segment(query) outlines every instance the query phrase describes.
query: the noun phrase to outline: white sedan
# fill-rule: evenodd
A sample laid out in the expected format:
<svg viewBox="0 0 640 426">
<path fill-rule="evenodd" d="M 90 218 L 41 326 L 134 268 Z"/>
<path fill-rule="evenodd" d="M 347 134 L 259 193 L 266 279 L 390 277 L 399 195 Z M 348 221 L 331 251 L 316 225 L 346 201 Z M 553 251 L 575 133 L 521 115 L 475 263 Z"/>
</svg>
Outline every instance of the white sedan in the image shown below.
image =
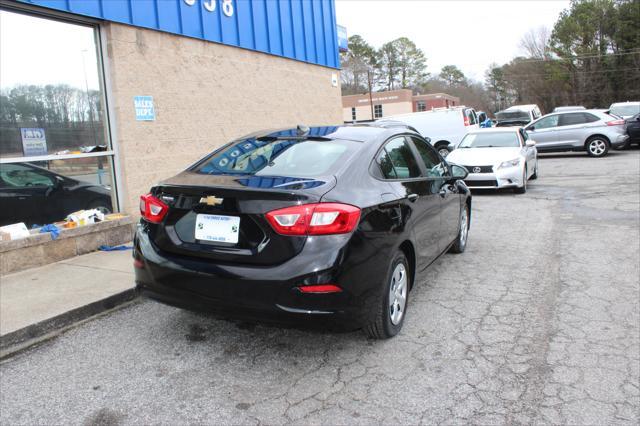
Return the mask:
<svg viewBox="0 0 640 426">
<path fill-rule="evenodd" d="M 452 152 L 447 156 L 447 162 L 453 163 L 464 166 L 470 172 L 465 182 L 469 188 L 513 188 L 517 194 L 526 192 L 528 179 L 537 179 L 538 169 L 537 152 L 534 141 L 530 139 L 525 131 L 518 127 L 499 128 L 480 129 L 469 132 Z"/>
</svg>

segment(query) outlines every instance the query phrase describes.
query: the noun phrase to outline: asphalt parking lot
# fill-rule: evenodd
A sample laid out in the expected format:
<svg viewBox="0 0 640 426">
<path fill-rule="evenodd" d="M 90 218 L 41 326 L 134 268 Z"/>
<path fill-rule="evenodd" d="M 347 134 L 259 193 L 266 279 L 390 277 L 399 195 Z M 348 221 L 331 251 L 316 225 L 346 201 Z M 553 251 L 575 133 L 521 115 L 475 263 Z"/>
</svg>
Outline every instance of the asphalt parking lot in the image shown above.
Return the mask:
<svg viewBox="0 0 640 426">
<path fill-rule="evenodd" d="M 640 417 L 640 150 L 636 149 L 593 160 L 582 154 L 546 155 L 540 159 L 540 180 L 532 181 L 526 194 L 485 192 L 475 195 L 468 249 L 463 255 L 446 255 L 419 277 L 419 284 L 411 294 L 407 320 L 399 337 L 385 341 L 367 340 L 361 332 L 336 334 L 227 322 L 145 301 L 84 324 L 47 343 L 0 363 L 0 423 L 5 424 L 148 424 L 157 423 L 274 424 L 471 423 L 638 424 Z"/>
</svg>

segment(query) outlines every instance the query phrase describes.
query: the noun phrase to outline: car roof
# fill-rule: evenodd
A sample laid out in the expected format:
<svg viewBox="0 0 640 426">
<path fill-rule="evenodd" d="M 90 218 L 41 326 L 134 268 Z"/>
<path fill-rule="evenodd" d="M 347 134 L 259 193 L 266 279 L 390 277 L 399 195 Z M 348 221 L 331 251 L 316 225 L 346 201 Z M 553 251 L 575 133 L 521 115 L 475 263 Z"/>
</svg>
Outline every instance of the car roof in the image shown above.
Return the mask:
<svg viewBox="0 0 640 426">
<path fill-rule="evenodd" d="M 537 108 L 537 104 L 526 104 L 524 105 L 515 105 L 508 108 L 502 111 L 529 111 L 534 109 Z"/>
<path fill-rule="evenodd" d="M 518 126 L 513 126 L 511 127 L 500 127 L 482 128 L 476 129 L 468 132 L 469 134 L 488 133 L 510 133 L 517 132 L 522 128 Z"/>
<path fill-rule="evenodd" d="M 365 142 L 376 138 L 395 129 L 401 129 L 405 131 L 416 132 L 412 127 L 400 122 L 392 121 L 393 122 L 381 123 L 372 122 L 370 123 L 348 124 L 332 126 L 318 126 L 308 127 L 301 125 L 295 128 L 287 128 L 264 130 L 249 134 L 236 139 L 234 142 L 242 142 L 248 139 L 291 138 L 319 138 L 331 140 L 348 140 L 358 142 Z"/>
<path fill-rule="evenodd" d="M 640 105 L 640 101 L 627 101 L 623 102 L 612 103 L 609 108 L 616 106 L 635 105 Z"/>
</svg>

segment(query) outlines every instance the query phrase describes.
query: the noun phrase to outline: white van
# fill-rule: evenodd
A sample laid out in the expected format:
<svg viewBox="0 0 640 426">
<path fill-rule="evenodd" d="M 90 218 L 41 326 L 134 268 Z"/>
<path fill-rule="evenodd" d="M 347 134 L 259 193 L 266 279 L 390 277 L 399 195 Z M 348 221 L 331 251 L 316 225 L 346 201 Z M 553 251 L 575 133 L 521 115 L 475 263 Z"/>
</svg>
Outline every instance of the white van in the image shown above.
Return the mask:
<svg viewBox="0 0 640 426">
<path fill-rule="evenodd" d="M 479 128 L 478 118 L 474 109 L 469 107 L 461 106 L 444 108 L 436 108 L 429 111 L 419 112 L 389 116 L 375 122 L 394 121 L 402 122 L 416 129 L 420 134 L 426 138 L 430 138 L 432 144 L 444 158 L 457 145 L 468 132 Z"/>
</svg>

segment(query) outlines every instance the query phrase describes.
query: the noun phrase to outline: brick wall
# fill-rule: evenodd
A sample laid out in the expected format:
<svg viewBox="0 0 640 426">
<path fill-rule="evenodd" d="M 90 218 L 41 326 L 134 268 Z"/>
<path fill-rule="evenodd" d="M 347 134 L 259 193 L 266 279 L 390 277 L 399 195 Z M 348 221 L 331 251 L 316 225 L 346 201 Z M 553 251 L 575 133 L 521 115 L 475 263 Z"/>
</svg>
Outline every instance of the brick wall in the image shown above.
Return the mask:
<svg viewBox="0 0 640 426">
<path fill-rule="evenodd" d="M 196 160 L 232 139 L 257 130 L 293 126 L 301 123 L 309 125 L 328 125 L 342 122 L 341 87 L 332 87 L 332 75 L 336 70 L 246 50 L 150 30 L 110 23 L 105 25 L 110 76 L 112 83 L 111 102 L 114 107 L 123 186 L 126 194 L 121 194 L 122 210 L 132 214 L 137 212 L 139 195 L 146 192 L 152 184 L 177 173 Z M 151 122 L 136 121 L 133 98 L 139 95 L 148 95 L 154 98 L 156 120 Z"/>
</svg>

